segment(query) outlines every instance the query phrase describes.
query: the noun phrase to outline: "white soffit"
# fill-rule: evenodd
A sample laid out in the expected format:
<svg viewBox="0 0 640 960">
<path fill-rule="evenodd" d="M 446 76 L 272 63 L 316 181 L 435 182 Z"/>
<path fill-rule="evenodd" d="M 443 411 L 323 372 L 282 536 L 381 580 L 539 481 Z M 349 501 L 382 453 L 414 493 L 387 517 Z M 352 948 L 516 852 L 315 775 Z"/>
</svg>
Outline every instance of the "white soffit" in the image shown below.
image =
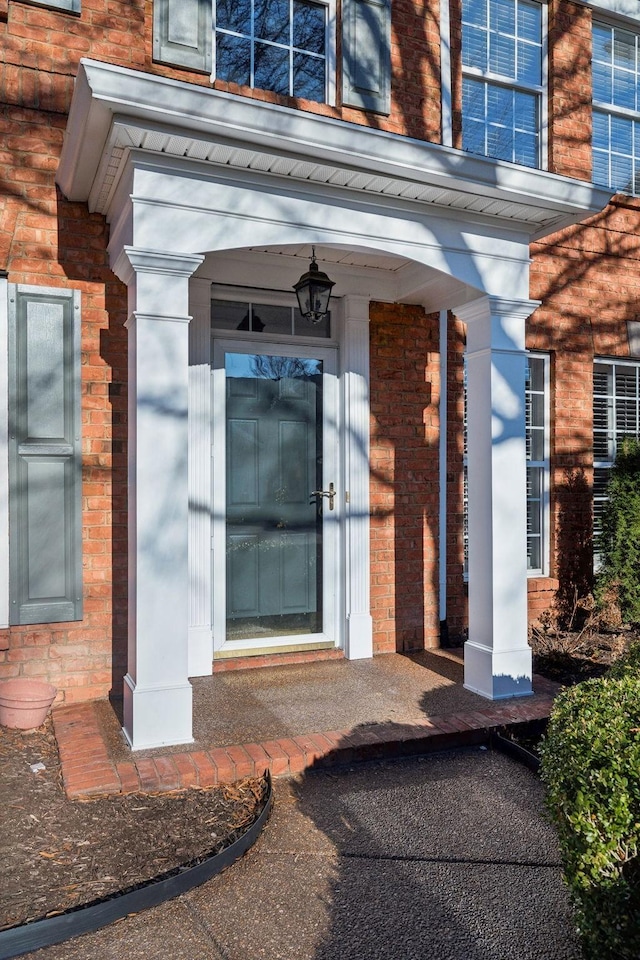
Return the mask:
<svg viewBox="0 0 640 960">
<path fill-rule="evenodd" d="M 602 210 L 611 193 L 590 184 L 507 163 L 474 156 L 448 148 L 325 117 L 231 95 L 203 87 L 83 59 L 76 81 L 57 179 L 67 199 L 89 202 L 91 209 L 105 214 L 131 149 L 208 163 L 218 169 L 248 170 L 304 183 L 342 188 L 371 197 L 408 200 L 442 212 L 447 209 L 470 213 L 474 220 L 500 221 L 538 238 Z"/>
</svg>

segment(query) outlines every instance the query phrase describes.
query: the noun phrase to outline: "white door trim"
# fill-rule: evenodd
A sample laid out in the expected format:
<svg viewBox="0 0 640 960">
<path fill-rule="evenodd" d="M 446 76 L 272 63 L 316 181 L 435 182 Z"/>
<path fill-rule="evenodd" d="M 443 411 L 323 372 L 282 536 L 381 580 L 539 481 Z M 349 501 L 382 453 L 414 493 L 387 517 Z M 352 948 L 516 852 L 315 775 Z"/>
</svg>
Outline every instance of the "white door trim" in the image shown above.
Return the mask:
<svg viewBox="0 0 640 960">
<path fill-rule="evenodd" d="M 343 632 L 340 628 L 341 588 L 343 577 L 342 551 L 340 545 L 343 532 L 343 515 L 344 491 L 340 491 L 340 425 L 338 391 L 337 349 L 321 343 L 302 343 L 296 339 L 284 341 L 226 338 L 222 336 L 214 339 L 212 372 L 213 526 L 212 594 L 213 614 L 212 618 L 214 655 L 244 655 L 269 649 L 280 650 L 329 644 L 339 647 L 343 645 Z M 324 510 L 323 555 L 323 632 L 302 637 L 297 635 L 279 637 L 271 639 L 227 640 L 226 635 L 226 421 L 224 415 L 226 400 L 224 356 L 229 353 L 262 354 L 321 359 L 324 367 L 323 413 L 324 417 L 323 454 L 326 482 L 333 476 L 337 492 L 333 511 Z"/>
</svg>

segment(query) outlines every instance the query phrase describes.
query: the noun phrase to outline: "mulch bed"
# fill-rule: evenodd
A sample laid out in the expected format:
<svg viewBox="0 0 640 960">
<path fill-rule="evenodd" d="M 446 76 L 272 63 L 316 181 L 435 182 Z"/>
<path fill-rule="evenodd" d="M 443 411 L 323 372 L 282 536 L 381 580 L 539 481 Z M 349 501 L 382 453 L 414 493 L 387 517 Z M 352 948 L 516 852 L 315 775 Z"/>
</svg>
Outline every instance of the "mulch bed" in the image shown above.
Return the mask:
<svg viewBox="0 0 640 960">
<path fill-rule="evenodd" d="M 614 661 L 624 654 L 632 644 L 637 643 L 640 638 L 637 628 L 629 627 L 611 631 L 591 629 L 588 626 L 581 630 L 569 631 L 548 631 L 533 629 L 530 638 L 533 654 L 533 666 L 534 672 L 563 685 L 570 686 L 578 682 L 603 676 Z"/>
<path fill-rule="evenodd" d="M 193 789 L 168 794 L 101 797 L 84 802 L 69 801 L 64 794 L 56 742 L 50 717 L 42 727 L 31 733 L 0 727 L 0 807 L 3 816 L 0 840 L 3 880 L 0 890 L 0 930 L 109 896 L 118 890 L 135 886 L 173 869 L 219 851 L 241 836 L 259 815 L 264 805 L 266 785 L 263 779 L 248 778 L 231 785 L 205 790 Z"/>
</svg>

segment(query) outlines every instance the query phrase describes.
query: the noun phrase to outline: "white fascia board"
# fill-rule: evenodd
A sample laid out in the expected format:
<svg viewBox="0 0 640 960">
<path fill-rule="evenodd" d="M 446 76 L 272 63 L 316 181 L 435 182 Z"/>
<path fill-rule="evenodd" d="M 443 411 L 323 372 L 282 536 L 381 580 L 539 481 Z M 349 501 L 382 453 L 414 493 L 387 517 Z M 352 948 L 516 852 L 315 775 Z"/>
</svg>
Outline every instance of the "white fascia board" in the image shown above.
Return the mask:
<svg viewBox="0 0 640 960">
<path fill-rule="evenodd" d="M 580 219 L 605 207 L 611 192 L 580 181 L 464 153 L 457 150 L 318 115 L 235 96 L 204 87 L 89 60 L 81 60 L 56 182 L 70 200 L 87 201 L 114 115 L 129 117 L 218 142 L 222 139 L 241 148 L 268 153 L 284 153 L 315 163 L 353 170 L 361 170 L 449 190 L 461 195 L 493 197 L 504 202 L 538 206 L 550 213 L 551 230 Z"/>
<path fill-rule="evenodd" d="M 639 0 L 577 0 L 577 2 L 590 8 L 597 14 L 599 12 L 611 16 L 622 18 L 637 25 L 640 23 L 640 4 Z"/>
</svg>

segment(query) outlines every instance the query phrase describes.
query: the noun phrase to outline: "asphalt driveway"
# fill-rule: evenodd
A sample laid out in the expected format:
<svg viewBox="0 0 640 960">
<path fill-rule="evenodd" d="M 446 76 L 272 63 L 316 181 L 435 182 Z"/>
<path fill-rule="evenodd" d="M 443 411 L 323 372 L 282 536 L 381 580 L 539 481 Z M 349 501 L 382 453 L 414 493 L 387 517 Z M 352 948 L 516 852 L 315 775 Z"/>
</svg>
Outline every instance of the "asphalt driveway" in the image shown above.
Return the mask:
<svg viewBox="0 0 640 960">
<path fill-rule="evenodd" d="M 255 847 L 226 873 L 172 902 L 74 941 L 28 955 L 39 960 L 165 960 L 396 960 L 577 960 L 580 954 L 572 929 L 567 895 L 561 881 L 557 847 L 553 832 L 544 819 L 541 784 L 532 773 L 500 754 L 477 748 L 404 761 L 366 764 L 308 774 L 296 780 L 276 781 L 276 801 L 271 821 Z"/>
</svg>

